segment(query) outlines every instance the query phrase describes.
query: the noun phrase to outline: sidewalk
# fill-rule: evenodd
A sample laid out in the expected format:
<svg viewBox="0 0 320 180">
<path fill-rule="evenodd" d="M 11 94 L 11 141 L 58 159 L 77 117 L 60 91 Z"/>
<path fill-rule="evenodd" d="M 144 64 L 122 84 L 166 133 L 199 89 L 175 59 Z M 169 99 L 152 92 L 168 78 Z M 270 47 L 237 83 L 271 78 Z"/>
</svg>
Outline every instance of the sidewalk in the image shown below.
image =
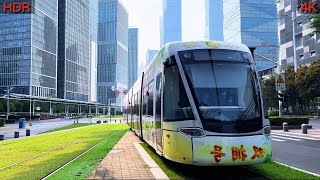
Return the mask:
<svg viewBox="0 0 320 180">
<path fill-rule="evenodd" d="M 151 171 L 151 166 L 147 165 L 143 157 L 139 153 L 134 144 L 141 142 L 139 138 L 132 132 L 128 131 L 120 140 L 115 146 L 103 160 L 100 164 L 88 178 L 89 180 L 98 179 L 156 179 Z"/>
</svg>

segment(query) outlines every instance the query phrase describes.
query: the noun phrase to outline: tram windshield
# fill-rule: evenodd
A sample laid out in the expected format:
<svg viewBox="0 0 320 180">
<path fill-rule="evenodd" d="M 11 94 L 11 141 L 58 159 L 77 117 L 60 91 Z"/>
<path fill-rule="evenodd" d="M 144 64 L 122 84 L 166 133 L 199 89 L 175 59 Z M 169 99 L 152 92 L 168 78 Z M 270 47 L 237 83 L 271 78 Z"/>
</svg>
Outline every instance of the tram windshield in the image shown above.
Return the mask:
<svg viewBox="0 0 320 180">
<path fill-rule="evenodd" d="M 261 110 L 259 98 L 259 92 L 256 84 L 258 83 L 256 79 L 252 64 L 252 58 L 249 53 L 229 50 L 193 50 L 191 51 L 187 51 L 179 52 L 179 54 L 186 76 L 188 82 L 196 104 L 205 130 L 222 133 L 245 133 L 257 131 L 262 129 L 262 123 Z"/>
</svg>

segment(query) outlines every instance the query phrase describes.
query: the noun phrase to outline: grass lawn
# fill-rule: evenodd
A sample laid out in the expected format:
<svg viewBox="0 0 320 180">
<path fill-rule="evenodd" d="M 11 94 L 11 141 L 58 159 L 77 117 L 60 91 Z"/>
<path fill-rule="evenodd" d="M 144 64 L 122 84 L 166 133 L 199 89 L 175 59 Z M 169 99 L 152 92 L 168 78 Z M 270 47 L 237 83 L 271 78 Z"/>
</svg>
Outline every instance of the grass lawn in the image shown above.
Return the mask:
<svg viewBox="0 0 320 180">
<path fill-rule="evenodd" d="M 119 140 L 126 132 L 126 130 L 123 130 L 111 138 L 105 141 L 79 158 L 49 177 L 48 179 L 50 180 L 73 179 L 86 179 L 93 171 L 96 167 L 107 154 L 114 146 Z"/>
<path fill-rule="evenodd" d="M 81 127 L 90 126 L 90 125 L 94 125 L 94 123 L 75 123 L 77 124 L 73 124 L 66 126 L 58 128 L 43 132 L 40 134 L 46 133 L 58 131 L 70 129 Z"/>
<path fill-rule="evenodd" d="M 158 165 L 167 175 L 171 179 L 215 179 L 213 178 L 222 179 L 238 179 L 244 177 L 251 179 L 317 179 L 319 180 L 320 178 L 286 167 L 273 162 L 264 164 L 245 166 L 236 166 L 214 167 L 201 167 L 181 164 L 170 161 L 160 156 L 146 143 L 141 143 L 142 146 L 148 153 Z"/>
<path fill-rule="evenodd" d="M 0 179 L 40 179 L 53 171 L 80 154 L 101 141 L 115 132 L 119 132 L 124 130 L 128 130 L 128 126 L 125 124 L 102 124 L 104 125 L 90 126 L 78 129 L 71 129 L 67 131 L 57 132 L 24 138 L 0 142 Z M 4 167 L 12 165 L 12 167 L 6 168 Z M 27 161 L 23 160 L 30 159 Z"/>
<path fill-rule="evenodd" d="M 93 118 L 110 118 L 110 116 L 109 115 L 106 115 L 102 116 L 93 116 Z M 123 115 L 111 115 L 111 118 L 123 118 Z"/>
</svg>

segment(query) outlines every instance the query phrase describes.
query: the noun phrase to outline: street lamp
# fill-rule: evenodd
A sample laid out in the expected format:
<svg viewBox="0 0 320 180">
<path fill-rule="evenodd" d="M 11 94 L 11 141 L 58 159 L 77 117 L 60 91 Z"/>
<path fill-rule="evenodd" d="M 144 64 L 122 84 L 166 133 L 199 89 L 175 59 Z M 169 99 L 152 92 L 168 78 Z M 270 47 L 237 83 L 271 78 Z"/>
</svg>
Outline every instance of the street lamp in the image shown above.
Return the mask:
<svg viewBox="0 0 320 180">
<path fill-rule="evenodd" d="M 14 87 L 11 87 L 11 89 L 8 85 L 8 89 L 3 91 L 7 92 L 7 107 L 6 120 L 8 121 L 9 120 L 10 108 L 10 91 L 13 90 Z"/>
</svg>

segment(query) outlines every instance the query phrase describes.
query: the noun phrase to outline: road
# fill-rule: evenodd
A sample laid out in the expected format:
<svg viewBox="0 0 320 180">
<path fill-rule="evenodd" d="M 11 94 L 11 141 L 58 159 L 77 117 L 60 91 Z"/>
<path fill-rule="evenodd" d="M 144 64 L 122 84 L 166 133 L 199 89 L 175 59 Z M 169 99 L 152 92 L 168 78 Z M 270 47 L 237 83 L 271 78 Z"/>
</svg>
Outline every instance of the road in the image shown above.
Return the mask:
<svg viewBox="0 0 320 180">
<path fill-rule="evenodd" d="M 320 174 L 320 137 L 312 136 L 308 135 L 304 135 L 296 131 L 288 132 L 276 131 L 272 131 L 273 145 L 273 160 L 286 164 L 293 167 L 308 171 L 313 173 Z M 309 124 L 313 126 L 314 131 L 320 130 L 320 119 L 313 119 L 315 120 L 310 120 Z"/>
<path fill-rule="evenodd" d="M 26 122 L 26 128 L 21 129 L 17 128 L 20 126 L 17 123 L 13 124 L 6 124 L 5 127 L 0 127 L 0 134 L 4 134 L 5 140 L 12 139 L 14 138 L 14 132 L 18 130 L 20 137 L 25 137 L 26 133 L 26 129 L 30 129 L 31 135 L 35 135 L 49 130 L 73 124 L 76 119 L 52 119 L 50 120 L 38 120 L 32 121 L 32 126 L 29 126 L 29 121 Z M 88 123 L 92 122 L 95 123 L 97 119 L 95 118 L 92 119 L 88 118 L 81 118 L 80 120 L 79 118 L 79 123 Z M 107 120 L 109 120 L 110 119 L 105 119 Z M 104 119 L 100 119 L 103 120 L 105 120 Z M 116 119 L 111 119 L 114 120 Z"/>
</svg>

